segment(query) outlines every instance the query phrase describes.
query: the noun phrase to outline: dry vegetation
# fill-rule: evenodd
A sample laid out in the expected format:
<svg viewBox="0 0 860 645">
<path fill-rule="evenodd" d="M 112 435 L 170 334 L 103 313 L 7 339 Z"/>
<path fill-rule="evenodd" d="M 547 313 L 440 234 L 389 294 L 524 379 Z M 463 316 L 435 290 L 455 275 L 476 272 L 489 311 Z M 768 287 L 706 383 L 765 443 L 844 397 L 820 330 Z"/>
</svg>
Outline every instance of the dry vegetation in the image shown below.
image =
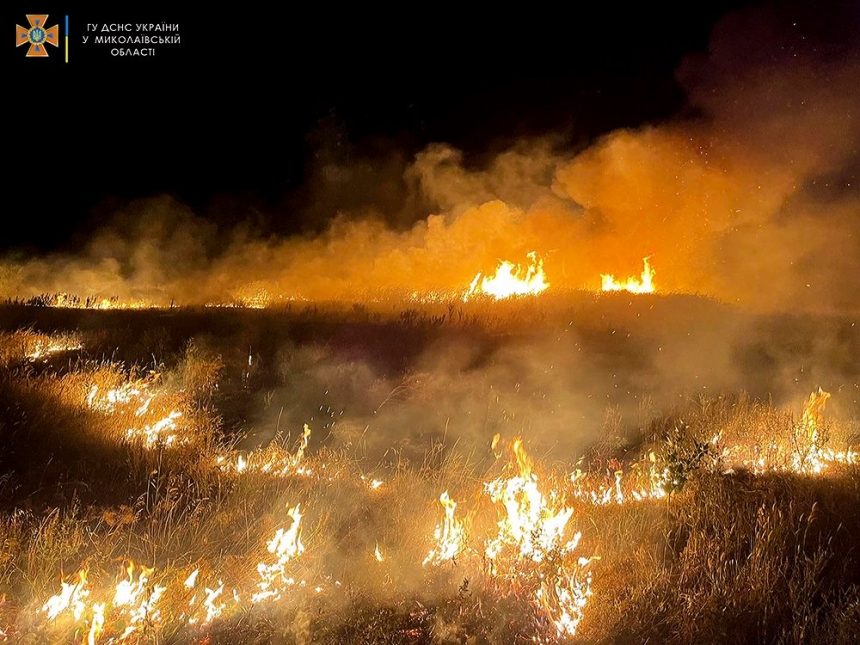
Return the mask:
<svg viewBox="0 0 860 645">
<path fill-rule="evenodd" d="M 338 315 L 325 311 L 82 311 L 10 306 L 0 312 L 0 596 L 0 643 L 157 643 L 161 644 L 426 643 L 854 643 L 860 628 L 860 467 L 851 447 L 860 443 L 856 411 L 801 417 L 809 387 L 789 407 L 743 391 L 689 395 L 666 403 L 643 387 L 635 409 L 606 408 L 602 425 L 577 442 L 528 431 L 531 420 L 552 419 L 557 389 L 540 390 L 526 373 L 506 384 L 494 379 L 501 352 L 522 341 L 522 333 L 560 337 L 570 327 L 545 314 L 534 332 L 522 310 L 482 326 L 480 311 L 407 312 L 389 317 L 356 308 Z M 591 322 L 578 317 L 575 332 L 588 351 L 602 351 L 601 370 L 645 370 L 641 349 L 615 343 L 615 330 L 645 333 L 656 326 L 647 306 L 631 314 L 626 300 L 614 299 Z M 462 344 L 479 348 L 449 371 L 425 359 L 440 347 Z M 675 326 L 697 316 L 683 302 L 662 318 Z M 520 533 L 499 524 L 531 509 L 533 516 Z M 444 532 L 451 540 L 446 557 L 429 558 Z M 784 338 L 795 338 L 805 322 L 781 323 Z M 857 379 L 856 364 L 837 364 L 837 374 Z M 439 496 L 447 490 L 456 507 L 447 517 Z M 852 352 L 860 342 L 856 336 L 842 339 Z M 757 378 L 766 370 L 755 360 L 749 366 Z M 526 404 L 515 393 L 533 387 Z M 480 373 L 466 388 L 462 374 Z M 523 453 L 511 441 L 524 433 Z"/>
</svg>

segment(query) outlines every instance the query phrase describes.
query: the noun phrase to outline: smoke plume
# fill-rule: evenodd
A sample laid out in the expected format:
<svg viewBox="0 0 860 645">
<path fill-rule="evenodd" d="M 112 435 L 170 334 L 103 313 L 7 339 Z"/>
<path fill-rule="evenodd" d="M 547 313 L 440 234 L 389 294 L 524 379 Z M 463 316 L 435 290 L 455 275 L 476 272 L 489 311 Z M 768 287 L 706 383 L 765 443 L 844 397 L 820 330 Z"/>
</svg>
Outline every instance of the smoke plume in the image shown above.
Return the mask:
<svg viewBox="0 0 860 645">
<path fill-rule="evenodd" d="M 308 222 L 327 222 L 321 232 L 289 237 L 252 236 L 246 226 L 221 231 L 167 195 L 125 206 L 76 252 L 31 258 L 8 255 L 0 265 L 0 292 L 12 299 L 59 291 L 159 304 L 260 303 L 290 299 L 355 301 L 463 293 L 477 272 L 491 272 L 501 258 L 520 263 L 531 250 L 544 259 L 548 282 L 556 289 L 597 290 L 601 274 L 638 275 L 643 257 L 651 256 L 659 292 L 700 294 L 759 311 L 856 311 L 860 289 L 860 196 L 857 173 L 860 162 L 860 57 L 858 17 L 848 11 L 836 24 L 824 23 L 805 9 L 764 7 L 728 14 L 714 30 L 708 52 L 687 57 L 676 74 L 688 97 L 688 109 L 671 120 L 608 133 L 578 153 L 565 153 L 557 138 L 521 142 L 476 169 L 465 164 L 462 153 L 443 143 L 432 144 L 408 161 L 399 152 L 371 147 L 381 158 L 323 155 L 310 172 L 303 215 Z"/>
</svg>

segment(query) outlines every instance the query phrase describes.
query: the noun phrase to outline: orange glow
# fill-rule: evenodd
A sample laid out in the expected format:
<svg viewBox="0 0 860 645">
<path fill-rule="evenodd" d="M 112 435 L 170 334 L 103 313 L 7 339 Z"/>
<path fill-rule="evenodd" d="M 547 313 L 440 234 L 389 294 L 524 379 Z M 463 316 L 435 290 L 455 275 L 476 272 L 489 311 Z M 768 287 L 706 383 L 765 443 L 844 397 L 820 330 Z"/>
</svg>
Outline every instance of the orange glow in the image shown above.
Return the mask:
<svg viewBox="0 0 860 645">
<path fill-rule="evenodd" d="M 590 528 L 584 506 L 631 505 L 681 495 L 685 479 L 677 467 L 684 464 L 719 476 L 741 468 L 755 475 L 784 472 L 816 477 L 843 465 L 860 464 L 857 446 L 844 446 L 838 451 L 827 447 L 831 436 L 823 411 L 830 394 L 819 387 L 806 398 L 800 414 L 786 416 L 785 435 L 760 444 L 752 437 L 722 438 L 732 430 L 720 427 L 695 442 L 697 453 L 708 456 L 693 463 L 684 453 L 667 454 L 657 446 L 632 464 L 612 459 L 584 471 L 549 470 L 527 453 L 521 437 L 507 443 L 495 434 L 490 448 L 502 460 L 485 480 L 473 480 L 479 491 L 460 507 L 470 508 L 464 515 L 446 491 L 438 498 L 441 512 L 421 567 L 461 567 L 463 572 L 478 573 L 500 594 L 514 593 L 540 612 L 555 635 L 542 636 L 533 642 L 549 643 L 574 638 L 591 604 L 593 573 L 600 556 L 581 557 L 583 530 Z M 314 547 L 305 558 L 302 505 L 287 506 L 283 523 L 274 527 L 263 554 L 250 553 L 242 576 L 236 558 L 228 566 L 211 566 L 204 561 L 179 568 L 168 564 L 162 571 L 126 560 L 118 580 L 84 564 L 76 574 L 59 578 L 59 593 L 31 609 L 55 630 L 74 631 L 76 645 L 106 645 L 138 642 L 184 626 L 196 626 L 205 642 L 207 625 L 247 611 L 251 605 L 277 602 L 310 593 L 335 593 L 341 583 L 327 575 L 317 579 Z M 306 424 L 294 453 L 278 447 L 276 451 L 228 452 L 217 465 L 219 470 L 238 480 L 253 473 L 280 478 L 297 474 L 330 482 L 345 475 L 306 455 L 311 431 Z M 141 416 L 158 406 L 156 382 L 130 379 L 114 387 L 90 388 L 89 407 L 105 415 Z M 394 539 L 368 550 L 383 572 L 393 571 L 406 561 Z M 383 480 L 356 474 L 354 483 L 373 492 L 383 486 Z M 325 537 L 323 523 L 310 529 L 315 542 Z M 398 489 L 387 482 L 382 494 Z"/>
<path fill-rule="evenodd" d="M 750 470 L 758 475 L 770 472 L 791 472 L 804 475 L 820 475 L 831 467 L 839 464 L 851 465 L 860 463 L 860 452 L 856 446 L 847 446 L 840 450 L 836 450 L 828 446 L 828 438 L 823 419 L 823 411 L 830 394 L 819 388 L 810 394 L 804 407 L 800 421 L 794 424 L 793 436 L 781 441 L 774 440 L 761 444 L 731 446 L 723 449 L 723 457 L 728 462 Z"/>
<path fill-rule="evenodd" d="M 434 533 L 436 545 L 428 554 L 423 562 L 425 566 L 429 563 L 440 564 L 445 561 L 455 559 L 464 548 L 465 534 L 465 529 L 462 522 L 454 517 L 457 505 L 450 497 L 446 490 L 439 499 L 445 513 L 442 523 L 437 526 Z"/>
<path fill-rule="evenodd" d="M 262 449 L 255 450 L 244 455 L 238 454 L 233 462 L 233 453 L 221 455 L 215 463 L 225 472 L 233 472 L 237 474 L 265 474 L 275 477 L 285 477 L 291 475 L 308 475 L 312 472 L 302 464 L 311 433 L 310 427 L 304 423 L 303 432 L 296 453 L 290 453 L 279 445 L 274 443 Z M 381 483 L 371 483 L 372 488 L 378 487 Z"/>
<path fill-rule="evenodd" d="M 498 578 L 512 580 L 519 578 L 527 568 L 546 567 L 548 561 L 557 561 L 559 565 L 553 565 L 540 573 L 541 585 L 534 591 L 533 602 L 544 610 L 555 626 L 559 637 L 571 637 L 575 635 L 591 593 L 592 576 L 589 566 L 592 559 L 572 556 L 582 536 L 577 530 L 568 541 L 565 536 L 566 529 L 573 512 L 550 486 L 550 494 L 546 495 L 541 491 L 531 458 L 524 450 L 521 438 L 517 438 L 510 444 L 511 458 L 506 473 L 492 481 L 484 484 L 485 491 L 499 508 L 498 535 L 486 543 L 485 552 L 491 571 Z M 494 450 L 498 443 L 497 436 L 493 441 Z"/>
<path fill-rule="evenodd" d="M 124 438 L 130 442 L 140 443 L 148 449 L 187 443 L 191 441 L 191 437 L 177 421 L 182 418 L 183 412 L 175 407 L 180 402 L 178 397 L 169 395 L 157 387 L 160 375 L 156 373 L 144 379 L 123 382 L 116 387 L 101 392 L 97 384 L 92 385 L 87 396 L 87 406 L 108 416 L 127 418 L 128 424 Z"/>
<path fill-rule="evenodd" d="M 287 575 L 286 566 L 290 561 L 304 552 L 305 548 L 301 540 L 301 533 L 300 522 L 303 516 L 300 510 L 300 504 L 287 510 L 287 514 L 293 522 L 288 529 L 279 528 L 272 539 L 267 544 L 268 551 L 276 557 L 275 562 L 268 564 L 261 562 L 256 566 L 261 579 L 257 585 L 259 592 L 252 594 L 252 602 L 280 599 L 286 587 L 296 584 L 295 580 Z"/>
<path fill-rule="evenodd" d="M 627 278 L 623 283 L 616 280 L 613 274 L 601 274 L 602 284 L 602 291 L 625 291 L 638 294 L 645 293 L 654 293 L 655 290 L 653 280 L 655 273 L 649 262 L 650 256 L 646 256 L 643 260 L 643 270 L 639 279 L 632 277 Z"/>
<path fill-rule="evenodd" d="M 543 267 L 543 260 L 538 258 L 533 250 L 526 255 L 530 261 L 527 266 L 515 265 L 508 261 L 501 261 L 493 277 L 485 277 L 479 272 L 473 279 L 467 292 L 463 297 L 464 301 L 475 295 L 489 296 L 497 300 L 539 294 L 549 287 Z"/>
</svg>

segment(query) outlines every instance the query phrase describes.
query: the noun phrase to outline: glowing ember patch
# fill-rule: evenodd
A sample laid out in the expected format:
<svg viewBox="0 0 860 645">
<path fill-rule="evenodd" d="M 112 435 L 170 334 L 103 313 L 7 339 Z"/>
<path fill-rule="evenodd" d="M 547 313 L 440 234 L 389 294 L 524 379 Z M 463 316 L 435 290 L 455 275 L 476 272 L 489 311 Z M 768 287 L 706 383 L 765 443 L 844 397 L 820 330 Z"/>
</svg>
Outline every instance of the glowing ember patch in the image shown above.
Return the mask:
<svg viewBox="0 0 860 645">
<path fill-rule="evenodd" d="M 654 293 L 655 290 L 653 280 L 655 273 L 649 262 L 650 256 L 643 258 L 643 270 L 639 279 L 630 276 L 625 282 L 618 282 L 612 274 L 601 274 L 602 284 L 602 291 L 608 292 L 615 291 L 625 291 L 636 294 L 647 293 Z"/>
<path fill-rule="evenodd" d="M 549 287 L 544 271 L 542 259 L 538 259 L 535 252 L 526 254 L 530 261 L 527 266 L 515 265 L 508 261 L 501 261 L 493 277 L 485 277 L 479 272 L 474 278 L 463 298 L 466 302 L 472 297 L 482 295 L 488 296 L 498 300 L 506 298 L 537 295 Z"/>
</svg>

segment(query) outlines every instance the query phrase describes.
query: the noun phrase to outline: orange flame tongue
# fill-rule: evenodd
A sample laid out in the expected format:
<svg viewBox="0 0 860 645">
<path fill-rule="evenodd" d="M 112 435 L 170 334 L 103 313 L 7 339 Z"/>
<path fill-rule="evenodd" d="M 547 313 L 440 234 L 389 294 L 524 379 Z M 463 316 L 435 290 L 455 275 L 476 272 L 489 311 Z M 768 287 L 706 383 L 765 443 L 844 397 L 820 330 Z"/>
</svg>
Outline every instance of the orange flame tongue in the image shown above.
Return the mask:
<svg viewBox="0 0 860 645">
<path fill-rule="evenodd" d="M 522 446 L 522 439 L 518 437 L 514 439 L 511 448 L 516 460 L 520 477 L 527 479 L 531 478 L 532 466 L 532 461 L 530 457 L 526 452 Z"/>
<path fill-rule="evenodd" d="M 804 408 L 801 421 L 801 426 L 806 429 L 810 440 L 817 441 L 818 427 L 822 425 L 823 417 L 823 411 L 827 400 L 831 394 L 819 387 L 817 391 L 812 392 Z"/>
<path fill-rule="evenodd" d="M 464 548 L 465 528 L 462 522 L 454 517 L 457 505 L 450 497 L 447 491 L 441 494 L 439 500 L 445 511 L 445 515 L 441 524 L 437 526 L 434 535 L 437 544 L 428 554 L 423 562 L 425 566 L 430 563 L 440 564 L 447 560 L 454 560 Z"/>
<path fill-rule="evenodd" d="M 83 614 L 86 607 L 85 601 L 90 592 L 87 586 L 88 569 L 82 569 L 77 573 L 78 581 L 75 583 L 61 583 L 62 589 L 61 593 L 51 597 L 40 610 L 47 613 L 49 619 L 53 620 L 61 613 L 69 609 L 77 621 Z"/>
<path fill-rule="evenodd" d="M 630 277 L 623 283 L 616 280 L 613 274 L 601 274 L 602 286 L 602 291 L 627 291 L 631 293 L 652 293 L 655 291 L 653 280 L 655 273 L 649 262 L 650 256 L 646 256 L 643 260 L 643 270 L 639 279 Z"/>
<path fill-rule="evenodd" d="M 579 558 L 574 561 L 572 555 L 579 543 L 582 534 L 577 532 L 567 541 L 565 537 L 565 530 L 574 510 L 552 495 L 544 496 L 538 485 L 538 476 L 533 471 L 533 462 L 523 448 L 522 438 L 516 438 L 511 444 L 512 460 L 509 465 L 516 465 L 516 474 L 511 473 L 512 468 L 498 478 L 485 484 L 485 491 L 500 508 L 497 536 L 486 543 L 484 552 L 491 564 L 493 574 L 501 578 L 516 579 L 529 569 L 540 578 L 540 586 L 533 590 L 532 599 L 550 616 L 560 637 L 574 636 L 591 592 L 591 572 L 584 569 L 590 563 L 590 558 Z M 497 436 L 493 442 L 494 449 L 498 443 Z"/>
<path fill-rule="evenodd" d="M 470 286 L 468 291 L 464 296 L 464 300 L 468 300 L 471 296 L 480 294 L 492 297 L 497 300 L 513 297 L 539 294 L 549 287 L 543 268 L 543 259 L 538 259 L 535 252 L 527 253 L 530 262 L 525 268 L 507 261 L 501 261 L 493 277 L 482 277 L 482 273 L 477 273 Z"/>
<path fill-rule="evenodd" d="M 277 558 L 273 564 L 259 563 L 257 568 L 260 575 L 260 581 L 257 585 L 260 591 L 252 595 L 252 601 L 256 603 L 265 600 L 272 599 L 276 600 L 280 598 L 285 586 L 292 586 L 296 582 L 287 576 L 285 567 L 287 563 L 304 552 L 305 548 L 301 540 L 301 531 L 300 522 L 303 516 L 300 510 L 300 504 L 288 509 L 287 514 L 293 522 L 288 529 L 279 528 L 274 536 L 267 544 L 267 550 Z"/>
<path fill-rule="evenodd" d="M 490 560 L 496 560 L 502 551 L 509 547 L 520 556 L 539 562 L 543 561 L 547 553 L 560 543 L 567 523 L 573 512 L 572 508 L 561 507 L 545 497 L 538 485 L 538 476 L 532 472 L 532 461 L 523 448 L 521 438 L 516 438 L 511 445 L 511 450 L 516 460 L 518 474 L 511 477 L 500 477 L 484 485 L 485 489 L 494 503 L 500 504 L 504 511 L 498 523 L 500 534 L 486 546 L 486 553 Z"/>
</svg>

